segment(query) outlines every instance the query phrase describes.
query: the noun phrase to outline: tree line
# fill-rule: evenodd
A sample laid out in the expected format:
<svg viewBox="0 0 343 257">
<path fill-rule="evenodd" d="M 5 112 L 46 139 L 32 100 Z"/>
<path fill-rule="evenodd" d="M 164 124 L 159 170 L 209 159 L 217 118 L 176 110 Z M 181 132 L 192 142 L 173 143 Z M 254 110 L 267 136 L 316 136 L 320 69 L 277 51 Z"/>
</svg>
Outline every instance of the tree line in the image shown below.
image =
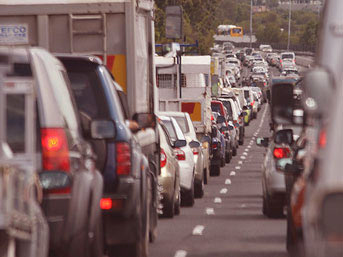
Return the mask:
<svg viewBox="0 0 343 257">
<path fill-rule="evenodd" d="M 210 49 L 213 45 L 213 37 L 219 24 L 233 24 L 243 27 L 245 34 L 249 34 L 250 22 L 250 0 L 155 0 L 155 37 L 157 43 L 162 43 L 171 42 L 165 36 L 165 8 L 169 5 L 181 5 L 183 10 L 183 31 L 184 37 L 178 42 L 193 43 L 198 39 L 199 45 L 199 54 L 210 54 Z M 268 7 L 266 11 L 253 14 L 253 32 L 260 43 L 280 44 L 287 42 L 288 32 L 288 10 L 277 9 L 278 1 L 274 0 L 267 0 L 263 3 Z M 291 45 L 303 45 L 305 48 L 314 49 L 317 41 L 317 35 L 319 19 L 319 14 L 309 10 L 298 10 L 292 12 L 291 27 Z"/>
</svg>

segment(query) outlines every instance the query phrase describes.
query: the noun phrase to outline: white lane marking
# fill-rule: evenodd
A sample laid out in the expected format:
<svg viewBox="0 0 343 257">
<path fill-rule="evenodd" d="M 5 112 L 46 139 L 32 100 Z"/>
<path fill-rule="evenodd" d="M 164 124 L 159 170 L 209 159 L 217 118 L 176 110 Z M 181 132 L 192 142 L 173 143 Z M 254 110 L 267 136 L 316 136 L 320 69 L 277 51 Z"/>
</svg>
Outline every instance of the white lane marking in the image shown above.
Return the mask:
<svg viewBox="0 0 343 257">
<path fill-rule="evenodd" d="M 180 250 L 176 251 L 176 252 L 174 256 L 175 257 L 186 257 L 187 256 L 187 252 L 183 250 Z"/>
<path fill-rule="evenodd" d="M 242 168 L 240 166 L 236 166 L 235 169 L 238 170 Z"/>
<path fill-rule="evenodd" d="M 247 207 L 246 204 L 242 204 L 241 207 L 242 208 L 246 208 Z"/>
<path fill-rule="evenodd" d="M 231 184 L 231 180 L 230 179 L 226 179 L 225 182 L 226 185 L 230 185 Z"/>
<path fill-rule="evenodd" d="M 248 152 L 250 150 L 247 148 L 243 151 Z M 246 154 L 248 153 L 244 153 L 242 154 Z"/>
<path fill-rule="evenodd" d="M 218 197 L 217 196 L 214 200 L 214 203 L 222 203 L 222 199 Z"/>
<path fill-rule="evenodd" d="M 250 149 L 251 147 L 251 145 L 246 146 Z"/>
<path fill-rule="evenodd" d="M 220 194 L 225 194 L 229 191 L 228 190 L 227 188 L 223 188 L 220 190 Z"/>
<path fill-rule="evenodd" d="M 240 158 L 240 159 L 245 160 L 246 158 L 243 154 Z"/>
<path fill-rule="evenodd" d="M 235 171 L 231 171 L 230 174 L 230 176 L 235 176 L 236 174 L 236 172 Z"/>
<path fill-rule="evenodd" d="M 205 227 L 202 225 L 197 225 L 193 230 L 192 235 L 202 235 L 203 233 L 203 231 Z"/>
<path fill-rule="evenodd" d="M 244 157 L 248 155 L 248 153 L 246 152 L 244 152 L 242 157 Z"/>
<path fill-rule="evenodd" d="M 243 161 L 239 161 L 238 164 L 241 165 L 243 164 Z"/>
<path fill-rule="evenodd" d="M 209 215 L 215 215 L 214 209 L 212 208 L 206 208 L 206 214 Z"/>
</svg>

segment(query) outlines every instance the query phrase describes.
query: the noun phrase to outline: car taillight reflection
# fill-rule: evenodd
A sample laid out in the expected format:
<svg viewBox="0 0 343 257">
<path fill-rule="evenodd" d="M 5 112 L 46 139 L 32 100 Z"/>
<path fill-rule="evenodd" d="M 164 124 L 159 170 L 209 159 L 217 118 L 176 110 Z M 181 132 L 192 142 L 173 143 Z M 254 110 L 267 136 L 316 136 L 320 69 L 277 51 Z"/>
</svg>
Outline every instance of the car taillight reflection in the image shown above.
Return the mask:
<svg viewBox="0 0 343 257">
<path fill-rule="evenodd" d="M 174 152 L 176 156 L 177 160 L 186 160 L 186 157 L 184 151 L 179 148 L 175 148 L 174 151 Z"/>
<path fill-rule="evenodd" d="M 40 131 L 41 135 L 42 155 L 42 167 L 44 171 L 62 171 L 68 173 L 70 172 L 70 160 L 68 144 L 66 134 L 64 128 L 42 128 Z M 63 194 L 71 192 L 70 187 L 62 189 L 56 189 L 48 190 L 48 193 Z"/>
<path fill-rule="evenodd" d="M 116 144 L 116 171 L 118 175 L 126 175 L 130 174 L 131 168 L 131 151 L 130 146 L 128 143 L 124 142 L 119 142 L 117 143 Z"/>
<path fill-rule="evenodd" d="M 167 161 L 167 157 L 164 150 L 161 148 L 160 155 L 160 167 L 162 168 L 166 166 Z"/>
<path fill-rule="evenodd" d="M 273 153 L 274 158 L 278 159 L 285 158 L 289 158 L 290 156 L 290 149 L 288 148 L 274 148 Z"/>
</svg>

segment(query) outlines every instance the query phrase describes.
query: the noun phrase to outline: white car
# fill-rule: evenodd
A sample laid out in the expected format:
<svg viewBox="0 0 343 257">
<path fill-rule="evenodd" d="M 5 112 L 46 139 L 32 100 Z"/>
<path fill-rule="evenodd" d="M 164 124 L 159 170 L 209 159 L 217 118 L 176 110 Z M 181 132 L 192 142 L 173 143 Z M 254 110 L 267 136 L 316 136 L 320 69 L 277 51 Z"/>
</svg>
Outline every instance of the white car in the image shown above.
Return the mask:
<svg viewBox="0 0 343 257">
<path fill-rule="evenodd" d="M 192 150 L 188 143 L 184 146 L 180 147 L 174 146 L 174 152 L 179 164 L 180 168 L 180 176 L 181 198 L 181 204 L 188 206 L 194 206 L 194 191 L 195 169 L 195 164 Z M 174 118 L 165 116 L 158 116 L 167 129 L 170 137 L 172 141 L 182 140 L 186 140 L 186 139 L 180 127 Z"/>
<path fill-rule="evenodd" d="M 160 114 L 164 116 L 173 117 L 177 122 L 186 138 L 188 144 L 192 145 L 191 141 L 197 142 L 201 145 L 198 147 L 191 147 L 193 152 L 194 159 L 196 167 L 195 168 L 195 197 L 201 198 L 204 193 L 204 184 L 207 184 L 210 174 L 209 166 L 210 168 L 210 161 L 209 142 L 202 142 L 201 144 L 201 139 L 198 140 L 193 123 L 188 113 L 180 112 L 160 112 Z"/>
</svg>

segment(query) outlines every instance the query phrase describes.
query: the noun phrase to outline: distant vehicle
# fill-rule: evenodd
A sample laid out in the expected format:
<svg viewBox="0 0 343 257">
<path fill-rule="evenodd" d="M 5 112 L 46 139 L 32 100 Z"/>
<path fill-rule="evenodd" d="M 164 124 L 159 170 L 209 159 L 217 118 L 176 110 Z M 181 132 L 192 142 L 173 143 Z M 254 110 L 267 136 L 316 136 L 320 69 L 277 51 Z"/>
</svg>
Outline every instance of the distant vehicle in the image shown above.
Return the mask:
<svg viewBox="0 0 343 257">
<path fill-rule="evenodd" d="M 217 34 L 220 35 L 229 35 L 233 37 L 242 37 L 243 35 L 243 28 L 235 25 L 219 25 L 217 29 Z"/>
<path fill-rule="evenodd" d="M 268 53 L 272 52 L 272 47 L 269 45 L 260 45 L 259 48 L 260 51 L 265 52 L 270 52 Z"/>
</svg>

